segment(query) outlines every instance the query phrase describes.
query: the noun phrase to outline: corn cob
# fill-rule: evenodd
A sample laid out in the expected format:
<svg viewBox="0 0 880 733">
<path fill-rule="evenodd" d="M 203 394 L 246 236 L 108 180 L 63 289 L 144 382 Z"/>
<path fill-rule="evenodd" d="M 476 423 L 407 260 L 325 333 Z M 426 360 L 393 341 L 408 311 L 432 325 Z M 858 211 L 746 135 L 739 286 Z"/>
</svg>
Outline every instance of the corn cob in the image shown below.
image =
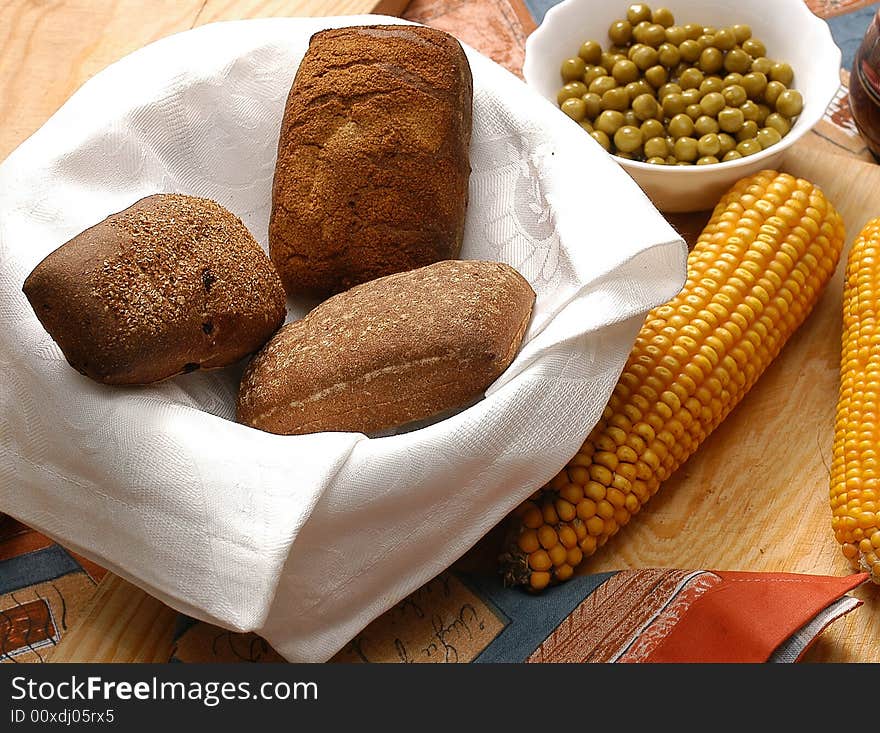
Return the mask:
<svg viewBox="0 0 880 733">
<path fill-rule="evenodd" d="M 836 419 L 830 486 L 833 531 L 847 558 L 855 569 L 867 569 L 875 583 L 880 583 L 880 468 L 877 451 L 880 447 L 880 428 L 877 423 L 880 407 L 880 302 L 877 291 L 880 286 L 880 218 L 868 223 L 853 243 L 848 259 L 843 298 L 843 321 L 840 388 Z"/>
<path fill-rule="evenodd" d="M 603 415 L 577 454 L 555 478 L 512 512 L 501 567 L 506 582 L 536 590 L 571 577 L 576 567 L 628 523 L 670 474 L 688 458 L 743 397 L 809 313 L 837 265 L 845 237 L 841 218 L 819 189 L 807 181 L 771 170 L 741 180 L 722 197 L 688 258 L 688 279 L 683 289 L 673 300 L 649 313 Z"/>
</svg>

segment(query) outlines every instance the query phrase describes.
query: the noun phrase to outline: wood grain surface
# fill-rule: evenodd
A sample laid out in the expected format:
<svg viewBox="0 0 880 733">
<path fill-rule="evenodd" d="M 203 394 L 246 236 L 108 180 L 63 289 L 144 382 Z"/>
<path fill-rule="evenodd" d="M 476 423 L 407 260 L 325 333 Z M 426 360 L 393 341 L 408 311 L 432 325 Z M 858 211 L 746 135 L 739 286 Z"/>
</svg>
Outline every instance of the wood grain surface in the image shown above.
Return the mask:
<svg viewBox="0 0 880 733">
<path fill-rule="evenodd" d="M 68 99 L 86 80 L 105 67 L 152 41 L 208 22 L 256 17 L 358 14 L 376 12 L 399 14 L 407 4 L 406 0 L 148 0 L 0 0 L 0 162 L 4 159 Z"/>
<path fill-rule="evenodd" d="M 850 572 L 831 534 L 827 495 L 833 419 L 837 396 L 842 266 L 812 315 L 742 403 L 700 449 L 664 486 L 638 517 L 582 568 L 583 573 L 630 567 L 657 566 L 839 574 Z M 118 58 L 157 38 L 213 20 L 281 14 L 363 12 L 376 7 L 389 14 L 399 9 L 378 2 L 343 0 L 264 1 L 246 0 L 56 1 L 0 0 L 0 160 L 49 117 L 88 77 Z M 53 661 L 163 661 L 169 658 L 176 612 L 111 573 L 103 581 L 88 616 L 69 633 L 53 655 Z M 880 167 L 835 155 L 810 143 L 808 137 L 793 148 L 783 168 L 819 183 L 844 215 L 850 243 L 866 219 L 880 214 Z M 830 628 L 808 654 L 809 661 L 880 662 L 880 587 L 864 586 L 854 593 L 866 604 Z M 463 562 L 489 568 L 497 551 L 497 538 L 491 534 Z M 688 236 L 698 232 L 705 217 L 689 216 L 673 221 Z"/>
</svg>

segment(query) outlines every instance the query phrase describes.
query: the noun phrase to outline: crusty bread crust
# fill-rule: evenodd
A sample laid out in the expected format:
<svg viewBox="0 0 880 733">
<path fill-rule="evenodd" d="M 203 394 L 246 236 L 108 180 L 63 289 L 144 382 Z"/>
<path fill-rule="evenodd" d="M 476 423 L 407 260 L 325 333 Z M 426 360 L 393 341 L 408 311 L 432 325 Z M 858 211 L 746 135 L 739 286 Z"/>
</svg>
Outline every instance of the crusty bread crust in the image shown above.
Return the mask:
<svg viewBox="0 0 880 733">
<path fill-rule="evenodd" d="M 330 298 L 301 320 L 284 326 L 249 365 L 243 377 L 238 398 L 238 421 L 253 427 L 278 434 L 299 434 L 323 431 L 375 432 L 431 416 L 476 399 L 513 361 L 528 325 L 535 295 L 527 281 L 514 269 L 498 262 L 470 261 L 446 261 L 372 281 Z"/>
<path fill-rule="evenodd" d="M 458 257 L 462 242 L 470 169 L 468 153 L 472 119 L 472 79 L 467 59 L 458 41 L 442 31 L 418 26 L 369 26 L 326 30 L 315 34 L 296 75 L 286 104 L 280 136 L 269 233 L 270 253 L 289 293 L 324 297 L 378 277 Z"/>
<path fill-rule="evenodd" d="M 148 197 L 86 230 L 47 256 L 26 279 L 23 289 L 36 314 L 72 366 L 88 377 L 107 384 L 147 384 L 196 369 L 226 366 L 259 349 L 283 323 L 286 312 L 284 288 L 271 262 L 240 220 L 213 200 L 174 194 L 161 194 Z"/>
</svg>

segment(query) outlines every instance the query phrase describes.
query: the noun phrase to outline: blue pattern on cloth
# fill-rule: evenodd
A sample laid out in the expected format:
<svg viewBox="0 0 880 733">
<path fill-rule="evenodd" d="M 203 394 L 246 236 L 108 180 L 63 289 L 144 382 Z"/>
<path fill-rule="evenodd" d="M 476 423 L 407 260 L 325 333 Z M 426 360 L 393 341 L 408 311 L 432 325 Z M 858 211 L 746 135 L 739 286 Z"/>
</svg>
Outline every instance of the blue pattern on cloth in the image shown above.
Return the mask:
<svg viewBox="0 0 880 733">
<path fill-rule="evenodd" d="M 519 588 L 505 588 L 499 576 L 456 575 L 487 603 L 507 625 L 496 637 L 473 661 L 479 663 L 522 662 L 557 628 L 566 617 L 601 585 L 617 573 L 608 572 L 584 576 L 577 576 L 562 584 L 547 589 L 539 595 L 532 595 Z"/>
<path fill-rule="evenodd" d="M 848 70 L 851 68 L 856 51 L 873 16 L 880 7 L 880 2 L 870 6 L 827 19 L 833 38 L 842 51 L 842 67 Z M 549 8 L 557 4 L 561 0 L 524 0 L 528 9 L 537 23 L 542 22 L 545 14 Z M 627 1 L 621 0 L 621 8 L 626 7 Z"/>
<path fill-rule="evenodd" d="M 50 547 L 0 561 L 0 595 L 58 578 L 76 571 L 81 571 L 80 565 L 58 544 Z"/>
</svg>

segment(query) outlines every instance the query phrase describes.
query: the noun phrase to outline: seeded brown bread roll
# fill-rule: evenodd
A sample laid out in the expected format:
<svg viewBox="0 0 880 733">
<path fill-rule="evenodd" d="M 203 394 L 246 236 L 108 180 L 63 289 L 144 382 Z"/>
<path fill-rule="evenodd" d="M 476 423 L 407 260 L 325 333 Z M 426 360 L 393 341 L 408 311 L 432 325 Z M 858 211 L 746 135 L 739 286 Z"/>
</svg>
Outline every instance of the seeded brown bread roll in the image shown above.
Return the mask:
<svg viewBox="0 0 880 733">
<path fill-rule="evenodd" d="M 322 303 L 302 320 L 283 327 L 249 365 L 243 377 L 238 398 L 238 421 L 277 434 L 299 434 L 323 431 L 351 431 L 368 433 L 402 425 L 469 402 L 478 396 L 509 366 L 518 350 L 530 318 L 535 295 L 527 281 L 511 267 L 500 263 L 477 261 L 447 261 L 378 279 L 337 295 Z"/>
<path fill-rule="evenodd" d="M 287 102 L 280 135 L 269 234 L 271 256 L 289 292 L 324 297 L 378 277 L 459 256 L 462 240 L 470 170 L 468 153 L 472 115 L 472 80 L 469 65 L 458 41 L 442 31 L 416 26 L 369 26 L 326 30 L 315 34 L 296 75 Z"/>
<path fill-rule="evenodd" d="M 239 219 L 214 201 L 182 195 L 162 194 L 150 196 L 84 231 L 46 257 L 26 279 L 23 289 L 41 323 L 59 346 L 70 364 L 84 375 L 106 384 L 146 384 L 196 369 L 226 366 L 259 349 L 283 323 L 286 311 L 284 289 L 272 263 Z"/>
</svg>

